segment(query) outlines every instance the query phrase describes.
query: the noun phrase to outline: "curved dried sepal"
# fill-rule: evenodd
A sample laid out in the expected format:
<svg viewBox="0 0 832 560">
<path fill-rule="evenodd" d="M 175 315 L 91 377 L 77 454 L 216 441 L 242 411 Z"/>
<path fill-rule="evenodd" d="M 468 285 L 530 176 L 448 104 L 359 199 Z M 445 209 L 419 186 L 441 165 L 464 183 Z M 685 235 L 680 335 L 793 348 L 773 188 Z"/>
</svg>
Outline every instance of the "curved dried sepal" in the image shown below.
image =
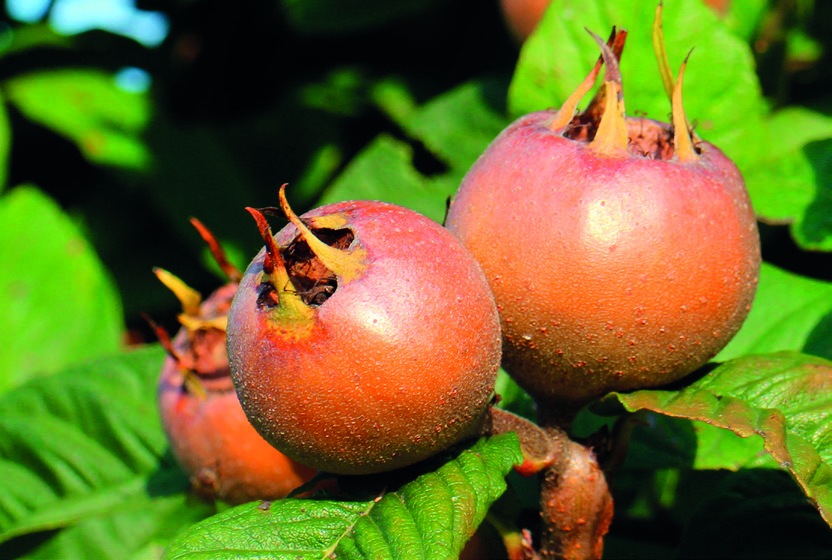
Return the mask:
<svg viewBox="0 0 832 560">
<path fill-rule="evenodd" d="M 178 363 L 181 363 L 181 358 L 173 346 L 170 336 L 166 329 L 157 323 L 145 313 L 140 314 L 154 332 L 161 345 L 168 355 Z"/>
<path fill-rule="evenodd" d="M 154 331 L 161 345 L 176 364 L 183 376 L 185 388 L 196 396 L 201 399 L 207 398 L 207 392 L 201 381 L 196 373 L 182 365 L 182 358 L 174 347 L 171 339 L 166 329 L 155 322 L 147 315 L 142 312 L 142 316 L 149 325 Z"/>
<path fill-rule="evenodd" d="M 584 80 L 578 87 L 564 102 L 561 107 L 547 126 L 554 132 L 558 132 L 567 126 L 574 117 L 578 103 L 590 90 L 594 85 L 600 72 L 603 59 L 599 58 L 594 67 Z"/>
<path fill-rule="evenodd" d="M 180 302 L 184 313 L 190 315 L 198 316 L 200 312 L 200 305 L 202 301 L 202 297 L 200 293 L 188 286 L 180 279 L 171 273 L 159 267 L 154 267 L 153 272 L 166 287 L 171 290 Z"/>
<path fill-rule="evenodd" d="M 225 332 L 227 328 L 228 319 L 226 315 L 221 316 L 210 319 L 203 319 L 182 313 L 177 318 L 182 325 L 190 331 L 214 329 Z"/>
<path fill-rule="evenodd" d="M 582 113 L 582 121 L 587 122 L 599 123 L 606 107 L 606 89 L 601 86 L 596 92 L 592 99 Z M 623 29 L 617 29 L 613 27 L 612 31 L 607 43 L 614 56 L 616 61 L 620 63 L 627 35 L 627 31 Z M 599 61 L 603 61 L 603 53 L 599 57 Z"/>
<path fill-rule="evenodd" d="M 693 141 L 686 116 L 684 112 L 682 97 L 682 92 L 684 72 L 690 52 L 682 64 L 679 73 L 673 92 L 671 101 L 674 136 L 675 152 L 680 161 L 684 162 L 697 160 L 698 156 Z"/>
<path fill-rule="evenodd" d="M 246 207 L 250 214 L 255 218 L 266 246 L 266 254 L 263 266 L 263 270 L 273 286 L 279 304 L 276 309 L 276 313 L 289 321 L 300 318 L 308 318 L 311 312 L 310 308 L 304 304 L 291 281 L 282 256 L 280 249 L 271 233 L 271 230 L 262 212 L 257 209 Z"/>
<path fill-rule="evenodd" d="M 268 223 L 262 212 L 252 207 L 246 207 L 246 209 L 252 216 L 255 220 L 266 248 L 266 257 L 264 261 L 263 267 L 266 274 L 271 274 L 276 269 L 285 269 L 282 257 L 279 249 L 275 241 Z"/>
<path fill-rule="evenodd" d="M 590 148 L 598 154 L 606 156 L 627 156 L 628 135 L 625 117 L 625 107 L 621 77 L 618 61 L 610 48 L 601 38 L 590 31 L 588 31 L 595 40 L 601 50 L 605 66 L 605 74 L 603 87 L 605 88 L 605 107 L 595 137 L 590 143 Z"/>
<path fill-rule="evenodd" d="M 668 60 L 663 34 L 662 17 L 663 4 L 660 1 L 655 12 L 652 36 L 653 47 L 663 85 L 668 99 L 672 100 L 673 92 L 675 88 L 674 78 Z"/>
<path fill-rule="evenodd" d="M 281 208 L 288 219 L 299 231 L 302 238 L 308 245 L 313 254 L 319 259 L 324 266 L 343 281 L 348 282 L 355 277 L 363 270 L 364 266 L 362 262 L 364 254 L 363 250 L 357 249 L 349 251 L 342 250 L 328 245 L 319 239 L 300 219 L 289 206 L 285 193 L 286 183 L 280 187 L 279 194 Z"/>
<path fill-rule="evenodd" d="M 200 235 L 207 244 L 214 259 L 228 279 L 232 282 L 238 283 L 242 277 L 240 270 L 229 261 L 224 251 L 213 233 L 196 218 L 192 217 L 190 220 L 191 224 L 196 228 Z"/>
<path fill-rule="evenodd" d="M 594 85 L 600 72 L 601 67 L 604 62 L 604 58 L 601 54 L 593 68 L 584 80 L 572 94 L 567 99 L 553 118 L 548 125 L 551 130 L 556 132 L 566 127 L 574 117 L 578 103 Z M 609 37 L 607 44 L 611 48 L 616 60 L 620 59 L 623 49 L 627 34 L 626 30 L 617 30 L 614 26 Z"/>
</svg>

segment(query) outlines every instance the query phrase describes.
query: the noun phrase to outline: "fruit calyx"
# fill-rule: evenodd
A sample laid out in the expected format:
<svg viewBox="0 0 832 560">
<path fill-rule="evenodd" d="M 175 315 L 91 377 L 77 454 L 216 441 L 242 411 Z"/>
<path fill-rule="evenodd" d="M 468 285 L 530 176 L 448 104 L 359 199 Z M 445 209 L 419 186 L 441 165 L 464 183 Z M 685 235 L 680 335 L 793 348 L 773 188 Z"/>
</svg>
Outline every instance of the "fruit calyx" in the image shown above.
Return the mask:
<svg viewBox="0 0 832 560">
<path fill-rule="evenodd" d="M 250 207 L 246 208 L 256 221 L 265 245 L 266 254 L 263 264 L 263 277 L 260 283 L 259 306 L 273 310 L 284 319 L 308 319 L 312 309 L 321 305 L 334 294 L 340 283 L 347 283 L 359 276 L 365 267 L 363 262 L 366 254 L 362 247 L 354 246 L 355 234 L 345 224 L 345 220 L 337 215 L 313 218 L 308 225 L 299 219 L 286 200 L 284 183 L 279 190 L 280 210 L 298 230 L 298 235 L 287 247 L 281 248 L 277 245 L 264 214 L 274 214 L 279 210 L 275 208 L 254 209 Z"/>
<path fill-rule="evenodd" d="M 661 4 L 657 10 L 653 32 L 657 58 L 665 87 L 671 102 L 672 125 L 668 126 L 648 119 L 627 117 L 626 113 L 619 62 L 627 34 L 626 30 L 613 30 L 607 43 L 587 29 L 601 50 L 601 56 L 586 78 L 568 98 L 547 125 L 552 131 L 572 140 L 587 143 L 590 150 L 603 157 L 625 157 L 636 156 L 650 159 L 665 160 L 675 159 L 682 162 L 696 161 L 699 157 L 697 142 L 684 111 L 682 101 L 682 82 L 687 59 L 682 64 L 678 78 L 674 81 L 667 61 L 661 27 Z M 603 83 L 586 109 L 576 115 L 575 111 L 578 103 L 593 86 L 600 72 L 601 64 L 605 67 Z"/>
<path fill-rule="evenodd" d="M 233 391 L 226 360 L 216 356 L 215 348 L 224 347 L 227 325 L 227 312 L 242 275 L 240 271 L 230 262 L 215 236 L 197 218 L 191 218 L 191 222 L 208 246 L 213 258 L 230 281 L 204 301 L 202 295 L 176 276 L 163 268 L 156 267 L 152 270 L 157 277 L 176 296 L 183 310 L 177 317 L 179 323 L 185 328 L 174 340 L 165 329 L 146 316 L 147 320 L 163 347 L 182 373 L 186 390 L 200 398 L 206 399 L 209 391 Z"/>
</svg>

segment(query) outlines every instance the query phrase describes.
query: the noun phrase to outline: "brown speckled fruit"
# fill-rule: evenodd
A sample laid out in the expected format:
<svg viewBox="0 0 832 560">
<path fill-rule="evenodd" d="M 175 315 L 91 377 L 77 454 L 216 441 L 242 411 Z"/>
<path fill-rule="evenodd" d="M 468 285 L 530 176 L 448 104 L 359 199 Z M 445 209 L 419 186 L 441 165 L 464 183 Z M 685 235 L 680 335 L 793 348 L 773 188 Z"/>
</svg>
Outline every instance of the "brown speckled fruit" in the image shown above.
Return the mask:
<svg viewBox="0 0 832 560">
<path fill-rule="evenodd" d="M 478 259 L 491 285 L 501 313 L 504 341 L 504 366 L 539 402 L 578 405 L 608 392 L 664 385 L 691 373 L 718 353 L 740 328 L 749 311 L 755 293 L 760 264 L 760 249 L 755 217 L 740 171 L 717 147 L 692 135 L 681 106 L 681 76 L 672 88 L 673 124 L 626 116 L 616 55 L 598 38 L 607 72 L 600 92 L 584 112 L 574 115 L 578 100 L 594 85 L 600 63 L 560 110 L 539 111 L 519 118 L 497 137 L 467 173 L 449 209 L 446 225 Z"/>
<path fill-rule="evenodd" d="M 158 387 L 158 401 L 162 422 L 174 456 L 190 478 L 195 489 L 199 494 L 234 504 L 243 503 L 257 499 L 272 500 L 281 498 L 314 476 L 315 470 L 291 460 L 268 444 L 249 423 L 240 404 L 233 386 L 228 365 L 225 328 L 228 312 L 241 275 L 217 252 L 219 246 L 199 223 L 195 222 L 201 233 L 211 239 L 213 251 L 231 280 L 205 300 L 170 273 L 160 269 L 154 270 L 164 284 L 173 290 L 182 303 L 183 311 L 179 318 L 183 326 L 171 342 L 158 326 L 157 331 L 169 354 L 164 363 Z"/>
<path fill-rule="evenodd" d="M 273 237 L 261 212 L 249 209 L 257 220 L 266 245 L 246 270 L 229 314 L 228 345 L 232 374 L 241 401 L 251 422 L 266 439 L 291 458 L 322 470 L 339 474 L 370 474 L 410 465 L 480 433 L 487 418 L 500 358 L 500 329 L 495 303 L 479 265 L 463 246 L 438 224 L 406 208 L 376 201 L 352 201 L 322 206 L 298 218 L 289 208 L 281 188 L 281 207 L 292 222 Z"/>
</svg>

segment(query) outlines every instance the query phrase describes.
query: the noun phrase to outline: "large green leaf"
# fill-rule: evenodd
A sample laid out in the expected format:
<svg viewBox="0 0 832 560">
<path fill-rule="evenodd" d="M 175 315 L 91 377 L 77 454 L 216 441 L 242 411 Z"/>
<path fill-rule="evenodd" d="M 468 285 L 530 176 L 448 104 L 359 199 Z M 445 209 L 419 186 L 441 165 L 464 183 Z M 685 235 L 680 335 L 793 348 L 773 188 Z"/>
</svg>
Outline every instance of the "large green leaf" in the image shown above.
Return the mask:
<svg viewBox="0 0 832 560">
<path fill-rule="evenodd" d="M 740 331 L 717 357 L 718 362 L 753 353 L 765 353 L 786 350 L 797 350 L 832 359 L 832 325 L 829 318 L 832 313 L 832 284 L 790 273 L 767 263 L 763 263 L 757 293 L 750 313 Z"/>
<path fill-rule="evenodd" d="M 374 559 L 394 558 L 423 559 L 456 558 L 483 519 L 489 507 L 506 489 L 505 477 L 514 465 L 522 461 L 517 438 L 513 433 L 481 441 L 432 472 L 424 474 L 397 489 L 364 501 L 336 502 L 332 501 L 287 499 L 269 503 L 243 505 L 204 521 L 187 531 L 168 548 L 164 557 L 168 560 L 187 559 L 221 560 L 234 558 L 309 559 L 329 558 Z"/>
<path fill-rule="evenodd" d="M 438 161 L 437 167 L 445 166 L 441 173 L 429 176 L 418 171 L 414 163 L 414 150 L 410 145 L 387 135 L 381 135 L 359 154 L 324 194 L 319 204 L 349 199 L 375 199 L 395 203 L 415 210 L 439 222 L 443 221 L 448 197 L 454 194 L 464 174 L 489 144 L 508 123 L 502 113 L 503 84 L 496 80 L 468 82 L 417 107 L 404 88 L 392 81 L 380 82 L 374 93 L 376 102 L 411 138 L 425 147 Z"/>
<path fill-rule="evenodd" d="M 358 199 L 380 200 L 400 205 L 421 213 L 439 223 L 444 219 L 446 199 L 456 190 L 456 184 L 440 178 L 428 178 L 416 171 L 412 165 L 413 152 L 409 145 L 386 135 L 382 135 L 377 138 L 355 158 L 345 170 L 325 192 L 318 202 L 324 204 L 345 200 Z"/>
<path fill-rule="evenodd" d="M 8 169 L 11 162 L 9 158 L 12 140 L 11 135 L 11 129 L 3 97 L 0 95 L 0 193 L 5 188 L 8 175 Z"/>
<path fill-rule="evenodd" d="M 0 198 L 0 309 L 0 348 L 0 393 L 38 374 L 54 371 L 69 364 L 106 353 L 114 352 L 119 348 L 123 329 L 120 300 L 111 280 L 88 243 L 55 202 L 38 190 L 29 186 L 15 188 Z"/>
<path fill-rule="evenodd" d="M 793 222 L 791 230 L 796 241 L 803 247 L 816 250 L 832 250 L 832 184 L 830 164 L 832 160 L 832 117 L 801 107 L 789 107 L 774 113 L 768 121 L 774 149 L 770 156 L 744 166 L 742 170 L 752 193 L 755 209 L 759 215 L 772 222 Z"/>
<path fill-rule="evenodd" d="M 127 92 L 117 87 L 113 75 L 99 70 L 60 69 L 35 72 L 15 76 L 2 84 L 8 99 L 26 116 L 75 142 L 84 155 L 92 162 L 134 169 L 147 169 L 152 163 L 151 155 L 139 136 L 150 119 L 150 105 L 146 94 Z"/>
<path fill-rule="evenodd" d="M 639 391 L 629 394 L 612 394 L 604 399 L 605 403 L 618 402 L 630 411 L 645 409 L 681 418 L 696 420 L 731 431 L 742 437 L 761 436 L 765 449 L 781 467 L 789 471 L 816 506 L 827 523 L 832 523 L 832 427 L 827 420 L 832 408 L 832 362 L 820 358 L 789 352 L 744 357 L 727 362 L 689 386 L 677 391 Z"/>
<path fill-rule="evenodd" d="M 7 393 L 0 401 L 0 474 L 3 480 L 0 491 L 0 557 L 10 557 L 20 545 L 16 537 L 60 528 L 56 534 L 43 533 L 42 543 L 28 551 L 27 558 L 51 558 L 127 558 L 154 542 L 168 540 L 176 530 L 206 516 L 207 507 L 188 503 L 184 492 L 189 486 L 187 478 L 167 455 L 168 446 L 155 403 L 156 384 L 164 353 L 158 346 L 94 361 L 30 382 Z"/>
</svg>

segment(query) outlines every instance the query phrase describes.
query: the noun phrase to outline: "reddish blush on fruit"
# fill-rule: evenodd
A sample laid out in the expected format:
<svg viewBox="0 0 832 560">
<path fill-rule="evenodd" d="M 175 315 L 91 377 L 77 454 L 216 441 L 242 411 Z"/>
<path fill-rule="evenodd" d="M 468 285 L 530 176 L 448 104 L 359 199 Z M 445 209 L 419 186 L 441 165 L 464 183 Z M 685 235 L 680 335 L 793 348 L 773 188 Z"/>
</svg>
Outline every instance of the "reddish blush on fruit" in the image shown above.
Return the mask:
<svg viewBox="0 0 832 560">
<path fill-rule="evenodd" d="M 500 329 L 496 306 L 481 269 L 467 250 L 440 225 L 409 209 L 377 201 L 350 201 L 322 206 L 298 218 L 289 207 L 281 187 L 281 209 L 292 222 L 273 237 L 261 211 L 249 209 L 257 221 L 266 245 L 247 268 L 229 314 L 228 347 L 232 374 L 241 402 L 252 424 L 272 445 L 299 462 L 336 474 L 366 474 L 387 471 L 413 464 L 481 433 L 487 420 L 500 359 Z"/>
<path fill-rule="evenodd" d="M 578 101 L 591 89 L 600 70 L 601 61 L 561 109 L 540 111 L 520 117 L 496 138 L 467 173 L 449 209 L 446 225 L 478 259 L 491 285 L 501 313 L 504 342 L 504 368 L 540 402 L 572 409 L 608 392 L 660 386 L 682 378 L 711 360 L 739 330 L 751 307 L 760 268 L 760 248 L 755 215 L 740 171 L 717 147 L 697 137 L 689 127 L 681 105 L 682 71 L 672 89 L 672 124 L 626 115 L 618 61 L 626 32 L 620 32 L 606 46 L 597 36 L 606 69 L 602 86 L 585 111 L 575 114 Z"/>
</svg>

